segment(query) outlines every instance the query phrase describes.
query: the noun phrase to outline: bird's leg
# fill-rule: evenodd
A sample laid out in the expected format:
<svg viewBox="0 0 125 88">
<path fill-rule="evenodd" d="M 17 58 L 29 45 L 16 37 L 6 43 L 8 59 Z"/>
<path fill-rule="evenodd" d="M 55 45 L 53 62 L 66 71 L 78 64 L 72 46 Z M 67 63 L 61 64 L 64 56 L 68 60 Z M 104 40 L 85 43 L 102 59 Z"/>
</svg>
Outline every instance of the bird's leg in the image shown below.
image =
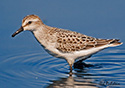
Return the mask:
<svg viewBox="0 0 125 88">
<path fill-rule="evenodd" d="M 71 77 L 73 73 L 72 72 L 72 64 L 70 64 L 70 70 L 69 74 Z"/>
<path fill-rule="evenodd" d="M 74 62 L 74 59 L 70 58 L 68 58 L 67 61 L 70 67 L 70 71 L 69 74 L 71 77 L 73 73 L 72 72 L 72 66 Z"/>
<path fill-rule="evenodd" d="M 88 65 L 82 61 L 84 61 L 84 60 L 91 57 L 91 55 L 87 57 L 78 61 L 74 63 L 74 68 L 81 69 L 82 69 Z"/>
</svg>

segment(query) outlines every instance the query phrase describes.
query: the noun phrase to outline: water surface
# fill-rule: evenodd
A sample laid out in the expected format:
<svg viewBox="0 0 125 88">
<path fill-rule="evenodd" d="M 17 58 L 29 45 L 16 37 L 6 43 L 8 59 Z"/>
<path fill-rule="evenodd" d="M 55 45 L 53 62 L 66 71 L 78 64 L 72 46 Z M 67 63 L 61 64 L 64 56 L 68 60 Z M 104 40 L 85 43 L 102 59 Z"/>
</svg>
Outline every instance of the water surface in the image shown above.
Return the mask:
<svg viewBox="0 0 125 88">
<path fill-rule="evenodd" d="M 9 87 L 10 88 L 16 87 L 21 88 L 41 88 L 45 87 L 50 88 L 65 88 L 63 87 L 80 88 L 86 87 L 93 88 L 99 88 L 97 87 L 104 88 L 106 87 L 111 88 L 117 88 L 124 87 L 125 85 L 125 70 L 124 72 L 125 67 L 124 56 L 125 58 L 125 53 L 123 53 L 125 50 L 125 49 L 121 49 L 115 48 L 116 49 L 109 48 L 111 49 L 107 49 L 93 56 L 87 60 L 82 63 L 87 64 L 82 66 L 84 67 L 80 69 L 78 68 L 74 68 L 72 76 L 69 76 L 69 67 L 65 60 L 61 59 L 55 58 L 49 55 L 43 51 L 44 52 L 39 51 L 26 53 L 16 54 L 4 57 L 2 59 L 0 63 L 0 78 L 1 78 L 0 82 L 2 87 L 5 88 Z"/>
</svg>

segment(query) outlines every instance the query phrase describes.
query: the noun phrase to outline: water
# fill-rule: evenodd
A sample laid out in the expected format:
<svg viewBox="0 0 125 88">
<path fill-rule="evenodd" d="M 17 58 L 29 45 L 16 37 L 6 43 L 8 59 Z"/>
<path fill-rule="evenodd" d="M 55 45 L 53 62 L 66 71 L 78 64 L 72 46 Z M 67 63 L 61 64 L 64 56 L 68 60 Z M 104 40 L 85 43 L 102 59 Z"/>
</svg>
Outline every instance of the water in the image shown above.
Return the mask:
<svg viewBox="0 0 125 88">
<path fill-rule="evenodd" d="M 125 6 L 124 4 L 125 2 L 124 0 L 113 0 L 107 1 L 103 0 L 66 0 L 68 1 L 60 0 L 52 0 L 54 1 L 46 0 L 39 0 L 35 1 L 31 0 L 20 0 L 22 1 L 14 0 L 13 1 L 7 0 L 3 0 L 0 4 L 0 13 L 1 11 L 0 20 L 1 18 L 0 25 L 0 88 L 124 88 L 125 86 L 125 44 L 122 45 L 122 46 L 111 48 L 106 49 L 94 55 L 90 58 L 79 64 L 81 66 L 74 66 L 73 75 L 69 77 L 69 66 L 65 60 L 53 57 L 44 51 L 42 47 L 37 42 L 33 36 L 30 32 L 23 32 L 14 38 L 11 37 L 12 33 L 16 31 L 21 25 L 21 21 L 23 17 L 30 14 L 34 14 L 39 15 L 42 20 L 43 20 L 45 24 L 61 28 L 70 29 L 70 30 L 80 32 L 87 35 L 99 38 L 116 38 L 120 39 L 124 43 L 125 41 L 125 12 L 124 10 Z"/>
<path fill-rule="evenodd" d="M 12 88 L 16 86 L 18 88 L 41 88 L 45 87 L 50 88 L 76 88 L 82 88 L 87 86 L 91 88 L 95 88 L 99 87 L 103 88 L 107 87 L 108 88 L 117 88 L 124 87 L 125 85 L 125 65 L 124 61 L 125 53 L 123 53 L 125 50 L 125 49 L 117 49 L 119 48 L 113 49 L 112 48 L 103 51 L 96 55 L 95 55 L 84 62 L 88 65 L 86 66 L 82 69 L 75 68 L 73 71 L 74 75 L 70 77 L 68 73 L 69 69 L 69 67 L 65 60 L 52 57 L 46 53 L 44 52 L 39 51 L 26 53 L 16 54 L 4 57 L 2 59 L 0 63 L 0 76 L 1 80 L 0 81 L 2 88 Z"/>
</svg>

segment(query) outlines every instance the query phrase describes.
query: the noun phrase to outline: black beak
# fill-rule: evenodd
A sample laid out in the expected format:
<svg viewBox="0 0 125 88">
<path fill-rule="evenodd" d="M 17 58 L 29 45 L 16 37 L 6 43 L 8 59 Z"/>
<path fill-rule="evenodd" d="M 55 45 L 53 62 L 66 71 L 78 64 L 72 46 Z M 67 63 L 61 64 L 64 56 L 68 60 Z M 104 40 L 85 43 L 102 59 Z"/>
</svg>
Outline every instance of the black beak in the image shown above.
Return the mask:
<svg viewBox="0 0 125 88">
<path fill-rule="evenodd" d="M 14 33 L 13 33 L 12 37 L 13 37 L 18 34 L 24 30 L 22 26 Z"/>
</svg>

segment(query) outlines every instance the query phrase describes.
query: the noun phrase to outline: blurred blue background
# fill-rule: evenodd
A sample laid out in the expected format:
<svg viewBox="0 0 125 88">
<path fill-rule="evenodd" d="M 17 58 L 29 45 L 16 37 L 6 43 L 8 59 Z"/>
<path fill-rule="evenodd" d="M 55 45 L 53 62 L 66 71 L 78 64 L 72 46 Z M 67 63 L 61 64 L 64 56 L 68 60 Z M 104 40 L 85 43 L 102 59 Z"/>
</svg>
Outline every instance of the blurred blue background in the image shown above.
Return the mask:
<svg viewBox="0 0 125 88">
<path fill-rule="evenodd" d="M 16 31 L 21 25 L 23 17 L 30 14 L 35 14 L 39 16 L 47 25 L 61 28 L 68 29 L 74 31 L 80 32 L 87 35 L 100 38 L 116 38 L 121 39 L 122 43 L 123 42 L 125 41 L 125 34 L 124 36 L 125 30 L 125 1 L 123 0 L 51 0 L 35 0 L 37 1 L 31 0 L 2 0 L 0 4 L 0 9 L 1 13 L 0 16 L 0 37 L 1 35 L 0 40 L 1 41 L 0 46 L 0 51 L 2 55 L 8 54 L 8 52 L 20 52 L 24 49 L 28 50 L 41 49 L 38 45 L 35 39 L 33 38 L 31 33 L 24 32 L 14 38 L 11 38 L 12 33 Z"/>
<path fill-rule="evenodd" d="M 43 21 L 47 25 L 60 28 L 67 29 L 91 36 L 99 38 L 115 38 L 119 39 L 124 43 L 125 41 L 125 0 L 2 0 L 0 3 L 0 56 L 1 62 L 3 62 L 8 57 L 12 55 L 15 56 L 17 53 L 17 55 L 21 53 L 32 52 L 37 51 L 44 52 L 42 47 L 37 42 L 31 33 L 27 31 L 21 33 L 12 39 L 11 35 L 21 26 L 22 20 L 26 15 L 35 14 L 39 16 Z M 10 62 L 7 63 L 0 63 L 1 64 L 2 64 L 0 70 L 3 71 L 3 75 L 4 75 L 4 70 L 6 70 L 11 69 L 8 67 L 7 69 L 7 67 Z M 125 45 L 123 44 L 123 45 L 117 48 L 118 49 L 124 49 Z M 15 81 L 14 85 L 23 82 L 24 81 L 19 81 Z M 4 86 L 6 87 L 1 87 L 4 88 L 11 88 L 15 86 Z M 2 80 L 7 79 L 3 76 L 2 76 Z M 22 65 L 21 63 L 20 68 L 25 64 Z M 124 58 L 124 54 L 123 52 L 123 56 L 122 58 Z M 13 67 L 16 67 L 15 63 Z M 12 69 L 13 65 L 10 65 Z M 11 79 L 7 80 L 11 82 Z M 121 62 L 125 61 L 122 59 Z M 12 74 L 16 76 L 17 75 L 17 74 Z M 2 66 L 6 66 L 4 67 L 2 69 Z M 17 68 L 16 68 L 16 69 L 18 74 L 18 72 Z M 32 88 L 30 87 L 25 87 L 28 88 Z M 124 77 L 122 74 L 122 78 Z M 38 88 L 38 86 L 34 87 Z M 24 67 L 27 69 L 29 68 Z M 47 80 L 46 85 L 48 82 Z M 65 70 L 68 71 L 68 69 Z"/>
</svg>

